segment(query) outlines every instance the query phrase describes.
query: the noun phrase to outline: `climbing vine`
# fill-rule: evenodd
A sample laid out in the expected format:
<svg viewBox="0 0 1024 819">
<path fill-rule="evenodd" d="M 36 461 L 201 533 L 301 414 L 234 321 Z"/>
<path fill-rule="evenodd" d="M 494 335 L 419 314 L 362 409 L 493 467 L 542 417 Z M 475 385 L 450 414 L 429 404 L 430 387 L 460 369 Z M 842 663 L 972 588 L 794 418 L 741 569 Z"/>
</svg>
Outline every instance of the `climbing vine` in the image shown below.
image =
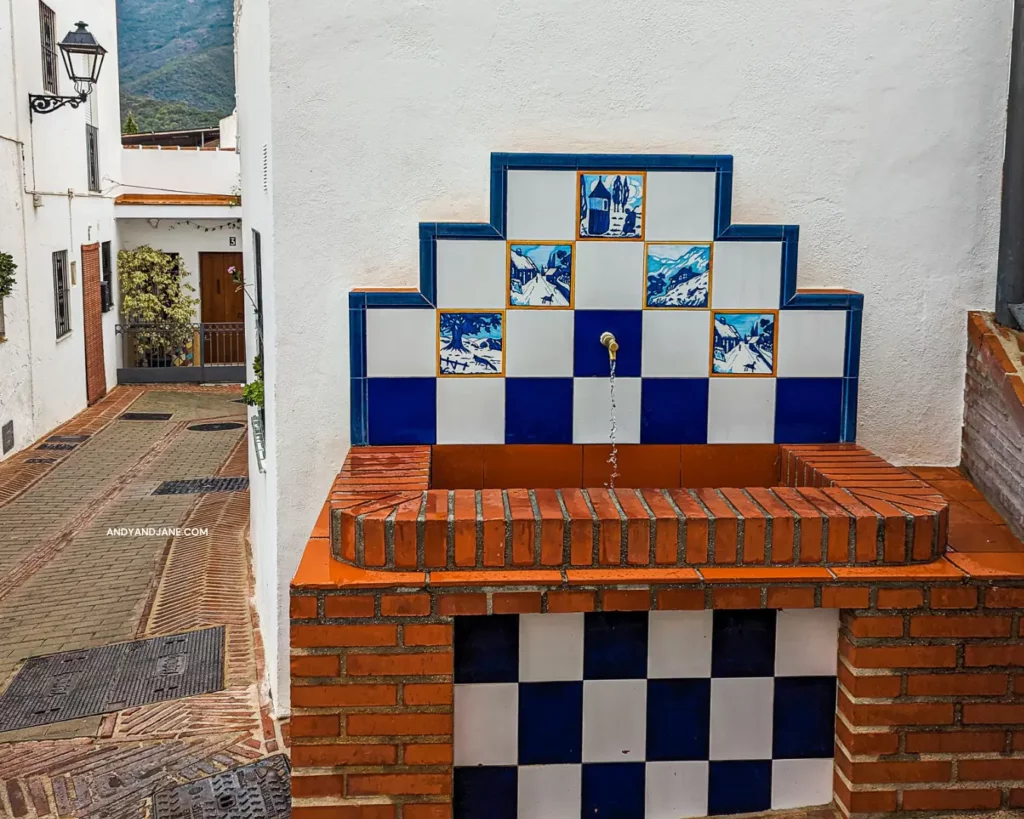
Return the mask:
<svg viewBox="0 0 1024 819">
<path fill-rule="evenodd" d="M 148 246 L 143 246 L 132 250 L 121 250 L 118 254 L 118 271 L 121 294 L 121 312 L 126 323 L 135 327 L 136 348 L 140 354 L 168 356 L 174 359 L 190 359 L 194 333 L 192 323 L 195 307 L 200 301 L 192 295 L 196 290 L 187 280 L 188 272 L 181 260 Z"/>
</svg>

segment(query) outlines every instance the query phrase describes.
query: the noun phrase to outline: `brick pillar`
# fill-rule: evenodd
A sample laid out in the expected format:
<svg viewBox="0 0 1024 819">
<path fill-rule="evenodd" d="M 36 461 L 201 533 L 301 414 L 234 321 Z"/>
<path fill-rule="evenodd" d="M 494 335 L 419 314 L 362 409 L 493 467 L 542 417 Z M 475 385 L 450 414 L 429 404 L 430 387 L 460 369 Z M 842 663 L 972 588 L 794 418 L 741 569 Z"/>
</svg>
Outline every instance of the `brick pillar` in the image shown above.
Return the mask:
<svg viewBox="0 0 1024 819">
<path fill-rule="evenodd" d="M 872 607 L 843 613 L 841 629 L 835 791 L 837 805 L 850 816 L 864 817 L 901 811 L 993 810 L 1024 807 L 1024 645 L 1020 641 L 1024 586 L 972 586 L 880 588 L 872 592 Z"/>
<path fill-rule="evenodd" d="M 451 815 L 452 758 L 453 636 L 452 618 L 433 615 L 431 596 L 425 593 L 399 593 L 390 590 L 379 592 L 296 594 L 291 600 L 293 819 L 445 819 Z"/>
</svg>

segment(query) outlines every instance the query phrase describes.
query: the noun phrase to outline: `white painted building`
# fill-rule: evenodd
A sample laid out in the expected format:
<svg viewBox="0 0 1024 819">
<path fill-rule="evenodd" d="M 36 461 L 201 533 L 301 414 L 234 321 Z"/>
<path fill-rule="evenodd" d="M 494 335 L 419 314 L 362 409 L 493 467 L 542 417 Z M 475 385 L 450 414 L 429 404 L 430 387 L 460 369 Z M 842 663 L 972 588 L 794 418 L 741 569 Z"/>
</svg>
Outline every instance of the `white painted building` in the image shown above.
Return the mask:
<svg viewBox="0 0 1024 819">
<path fill-rule="evenodd" d="M 555 0 L 528 8 L 511 0 L 414 4 L 393 0 L 358 5 L 246 0 L 238 4 L 238 96 L 245 225 L 261 235 L 267 388 L 266 475 L 253 474 L 252 519 L 260 613 L 277 708 L 287 712 L 287 588 L 327 490 L 346 453 L 349 435 L 348 289 L 357 286 L 414 286 L 418 279 L 418 221 L 486 221 L 491 151 L 723 153 L 735 155 L 734 221 L 801 225 L 800 285 L 849 288 L 865 293 L 858 440 L 896 463 L 956 464 L 959 458 L 967 310 L 993 306 L 1012 4 L 914 0 L 844 6 L 799 0 L 764 5 L 713 0 L 700 3 Z M 253 268 L 251 233 L 244 239 L 248 268 Z"/>
<path fill-rule="evenodd" d="M 86 8 L 72 0 L 5 0 L 0 6 L 0 250 L 11 254 L 17 266 L 15 290 L 3 303 L 3 340 L 0 344 L 0 426 L 13 423 L 13 445 L 2 455 L 10 455 L 72 416 L 116 383 L 115 309 L 95 309 L 100 288 L 95 259 L 117 255 L 113 184 L 107 179 L 120 173 L 120 137 L 115 0 L 95 0 Z M 93 36 L 107 51 L 101 75 L 87 102 L 76 109 L 67 106 L 46 114 L 30 114 L 29 94 L 76 94 L 56 46 L 83 16 Z M 117 304 L 116 279 L 107 304 Z M 91 380 L 87 390 L 87 353 Z"/>
</svg>

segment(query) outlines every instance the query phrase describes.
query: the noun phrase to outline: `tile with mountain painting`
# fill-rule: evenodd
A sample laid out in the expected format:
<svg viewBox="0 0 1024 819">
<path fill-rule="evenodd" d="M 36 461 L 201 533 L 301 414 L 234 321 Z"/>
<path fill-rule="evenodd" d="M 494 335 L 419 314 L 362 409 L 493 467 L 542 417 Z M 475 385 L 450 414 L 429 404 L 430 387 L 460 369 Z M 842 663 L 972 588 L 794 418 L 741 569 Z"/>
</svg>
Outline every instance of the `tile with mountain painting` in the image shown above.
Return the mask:
<svg viewBox="0 0 1024 819">
<path fill-rule="evenodd" d="M 643 217 L 645 174 L 628 172 L 596 173 L 581 172 L 579 178 L 579 238 L 643 239 Z"/>
<path fill-rule="evenodd" d="M 573 280 L 574 258 L 572 243 L 548 242 L 518 243 L 510 242 L 508 246 L 508 272 L 509 278 L 508 307 L 570 308 L 573 303 Z"/>
<path fill-rule="evenodd" d="M 713 318 L 712 373 L 723 375 L 772 375 L 775 370 L 775 343 L 777 314 L 773 312 L 715 312 Z"/>
<path fill-rule="evenodd" d="M 710 277 L 712 273 L 712 247 L 710 243 L 699 244 L 685 243 L 664 243 L 660 244 L 648 244 L 646 248 L 646 287 L 645 305 L 649 308 L 708 308 Z"/>
<path fill-rule="evenodd" d="M 503 348 L 504 344 L 504 314 L 500 311 L 478 311 L 453 310 L 438 312 L 438 373 L 442 376 L 500 376 L 504 374 Z"/>
</svg>

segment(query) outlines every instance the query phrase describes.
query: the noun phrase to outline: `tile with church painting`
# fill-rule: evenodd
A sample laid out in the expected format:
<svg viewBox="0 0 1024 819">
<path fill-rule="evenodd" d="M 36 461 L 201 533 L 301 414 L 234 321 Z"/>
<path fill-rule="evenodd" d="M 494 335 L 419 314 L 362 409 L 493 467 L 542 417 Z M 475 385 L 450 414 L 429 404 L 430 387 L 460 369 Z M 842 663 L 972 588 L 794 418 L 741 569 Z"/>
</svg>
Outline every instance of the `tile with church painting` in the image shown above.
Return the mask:
<svg viewBox="0 0 1024 819">
<path fill-rule="evenodd" d="M 579 238 L 643 239 L 643 215 L 645 175 L 641 173 L 618 172 L 608 173 L 593 173 L 581 172 L 579 187 Z"/>
<path fill-rule="evenodd" d="M 439 375 L 501 376 L 504 372 L 503 345 L 504 315 L 501 311 L 490 312 L 466 311 L 438 311 L 438 335 Z"/>
<path fill-rule="evenodd" d="M 532 243 L 509 243 L 509 289 L 508 306 L 513 307 L 572 307 L 573 265 L 573 248 L 572 243 L 536 242 Z"/>
<path fill-rule="evenodd" d="M 711 244 L 648 244 L 646 252 L 646 306 L 650 308 L 706 308 L 708 304 L 712 251 Z"/>
<path fill-rule="evenodd" d="M 713 324 L 713 373 L 732 375 L 772 375 L 775 369 L 776 314 L 769 312 L 715 312 Z"/>
</svg>

